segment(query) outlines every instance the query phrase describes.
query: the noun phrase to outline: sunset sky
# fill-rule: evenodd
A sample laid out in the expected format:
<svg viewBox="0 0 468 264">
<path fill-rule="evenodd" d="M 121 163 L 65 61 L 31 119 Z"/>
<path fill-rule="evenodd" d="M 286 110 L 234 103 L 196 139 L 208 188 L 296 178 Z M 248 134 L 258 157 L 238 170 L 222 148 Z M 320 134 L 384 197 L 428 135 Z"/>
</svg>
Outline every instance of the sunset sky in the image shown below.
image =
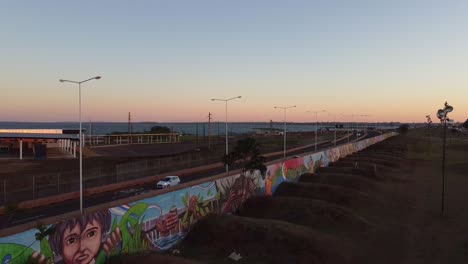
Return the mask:
<svg viewBox="0 0 468 264">
<path fill-rule="evenodd" d="M 133 121 L 176 122 L 203 121 L 210 111 L 216 120 L 224 120 L 224 102 L 211 102 L 211 98 L 243 97 L 229 103 L 229 121 L 281 121 L 284 113 L 273 106 L 298 105 L 286 113 L 289 122 L 307 122 L 315 120 L 315 115 L 305 111 L 326 109 L 328 113 L 321 114 L 320 120 L 333 120 L 329 113 L 346 114 L 336 116 L 339 121 L 351 120 L 351 115 L 369 115 L 367 121 L 424 122 L 428 113 L 436 121 L 435 113 L 446 100 L 456 109 L 450 116 L 457 121 L 465 121 L 468 111 L 468 1 L 395 0 L 383 1 L 332 1 L 217 0 L 85 1 L 38 1 L 0 1 L 0 99 L 0 121 L 74 121 L 78 119 L 78 88 L 72 84 L 60 83 L 58 79 L 82 80 L 98 75 L 103 79 L 83 84 L 83 120 L 126 122 L 128 112 L 132 113 Z M 354 120 L 365 121 L 355 116 Z"/>
</svg>

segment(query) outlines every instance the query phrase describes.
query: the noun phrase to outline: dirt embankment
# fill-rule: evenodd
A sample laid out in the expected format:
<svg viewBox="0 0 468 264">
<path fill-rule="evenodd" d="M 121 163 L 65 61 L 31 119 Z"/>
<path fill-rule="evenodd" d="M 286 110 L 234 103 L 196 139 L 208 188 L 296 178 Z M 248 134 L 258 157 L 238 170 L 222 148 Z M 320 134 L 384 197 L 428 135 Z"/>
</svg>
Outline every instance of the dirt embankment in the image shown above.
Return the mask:
<svg viewBox="0 0 468 264">
<path fill-rule="evenodd" d="M 305 176 L 297 183 L 283 183 L 274 197 L 255 197 L 246 202 L 238 215 L 213 215 L 198 222 L 179 247 L 182 256 L 205 263 L 234 263 L 226 257 L 233 252 L 239 253 L 242 258 L 238 263 L 426 263 L 468 263 L 468 205 L 465 194 L 468 187 L 468 178 L 464 172 L 468 171 L 468 138 L 453 139 L 447 150 L 445 215 L 441 218 L 441 165 L 440 160 L 441 140 L 435 135 L 425 138 L 423 130 L 415 130 L 404 136 L 392 138 L 336 163 L 354 161 L 364 165 L 358 168 L 341 166 L 342 170 L 327 171 Z M 372 153 L 372 159 L 367 159 L 367 153 Z M 374 162 L 375 166 L 365 164 Z"/>
</svg>

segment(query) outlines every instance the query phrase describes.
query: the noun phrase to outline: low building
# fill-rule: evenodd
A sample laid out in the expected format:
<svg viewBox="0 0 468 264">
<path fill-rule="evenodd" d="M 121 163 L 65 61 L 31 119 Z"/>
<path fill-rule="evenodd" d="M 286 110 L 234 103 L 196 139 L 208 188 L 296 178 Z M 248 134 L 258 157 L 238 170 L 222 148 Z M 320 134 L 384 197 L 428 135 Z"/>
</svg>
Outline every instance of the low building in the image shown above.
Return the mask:
<svg viewBox="0 0 468 264">
<path fill-rule="evenodd" d="M 284 131 L 283 129 L 271 128 L 253 128 L 256 134 L 259 135 L 282 135 Z"/>
<path fill-rule="evenodd" d="M 79 129 L 0 129 L 0 153 L 8 154 L 19 157 L 19 159 L 23 159 L 24 154 L 31 155 L 36 159 L 47 159 L 47 148 L 54 147 L 60 147 L 71 154 L 76 156 L 76 150 L 79 140 Z"/>
</svg>

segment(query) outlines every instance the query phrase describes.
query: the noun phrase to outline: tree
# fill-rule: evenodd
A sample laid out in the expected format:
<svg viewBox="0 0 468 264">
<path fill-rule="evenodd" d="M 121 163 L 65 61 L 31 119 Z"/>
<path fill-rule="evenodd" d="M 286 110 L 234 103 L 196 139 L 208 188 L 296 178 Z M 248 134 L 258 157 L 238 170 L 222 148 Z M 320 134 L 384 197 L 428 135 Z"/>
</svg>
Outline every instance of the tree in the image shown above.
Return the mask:
<svg viewBox="0 0 468 264">
<path fill-rule="evenodd" d="M 463 123 L 462 127 L 463 125 L 463 128 L 468 129 L 468 119 Z"/>
<path fill-rule="evenodd" d="M 407 133 L 409 129 L 409 125 L 407 124 L 403 124 L 399 126 L 398 130 L 401 135 L 403 135 L 407 134 Z"/>
<path fill-rule="evenodd" d="M 153 133 L 157 133 L 162 134 L 167 133 L 171 133 L 171 129 L 167 127 L 159 126 L 152 126 L 150 132 Z"/>
<path fill-rule="evenodd" d="M 249 137 L 238 141 L 233 152 L 223 156 L 223 162 L 227 165 L 240 164 L 242 167 L 242 173 L 232 182 L 223 196 L 224 201 L 222 207 L 221 212 L 226 213 L 233 213 L 238 214 L 244 202 L 255 194 L 256 186 L 253 178 L 246 175 L 247 170 L 251 173 L 257 170 L 261 171 L 262 177 L 264 176 L 267 169 L 265 164 L 266 158 L 260 155 L 260 144 L 254 139 Z"/>
<path fill-rule="evenodd" d="M 264 163 L 266 162 L 266 158 L 260 155 L 260 144 L 254 139 L 249 137 L 238 141 L 235 147 L 233 152 L 229 153 L 228 155 L 224 155 L 222 160 L 225 165 L 231 166 L 234 164 L 240 164 L 242 168 L 242 174 L 244 174 L 248 171 L 252 172 L 258 169 L 263 175 L 267 169 Z"/>
</svg>

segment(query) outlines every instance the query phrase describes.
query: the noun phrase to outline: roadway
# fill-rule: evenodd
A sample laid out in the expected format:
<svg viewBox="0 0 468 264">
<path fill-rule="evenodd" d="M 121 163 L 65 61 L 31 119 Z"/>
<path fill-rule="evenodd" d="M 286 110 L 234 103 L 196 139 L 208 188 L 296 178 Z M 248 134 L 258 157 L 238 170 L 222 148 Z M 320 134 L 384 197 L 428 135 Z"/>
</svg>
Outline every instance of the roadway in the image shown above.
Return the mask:
<svg viewBox="0 0 468 264">
<path fill-rule="evenodd" d="M 79 209 L 79 200 L 67 200 L 67 201 L 25 210 L 20 210 L 14 214 L 6 215 L 0 215 L 0 229 L 6 228 L 49 217 L 56 216 L 75 211 Z M 141 193 L 147 192 L 155 189 L 155 183 L 145 185 L 138 189 L 122 190 L 118 192 L 109 192 L 96 195 L 89 197 L 84 197 L 84 207 L 89 207 L 128 197 Z M 209 177 L 221 174 L 225 172 L 224 166 L 220 166 L 208 171 L 205 170 L 201 172 L 193 171 L 195 172 L 182 176 L 180 180 L 184 183 Z M 314 145 L 308 145 L 308 147 L 288 153 L 289 157 L 314 151 L 315 147 Z M 326 140 L 317 143 L 317 151 L 329 148 L 334 146 L 333 140 Z M 349 140 L 347 136 L 337 140 L 336 146 L 347 143 L 349 141 L 355 141 L 357 137 L 354 132 L 350 137 L 353 140 Z M 277 152 L 273 155 L 267 155 L 267 162 L 283 158 L 283 152 Z M 373 137 L 382 134 L 377 131 L 368 131 L 368 133 L 358 139 L 364 139 Z M 232 170 L 239 169 L 234 167 Z"/>
</svg>

